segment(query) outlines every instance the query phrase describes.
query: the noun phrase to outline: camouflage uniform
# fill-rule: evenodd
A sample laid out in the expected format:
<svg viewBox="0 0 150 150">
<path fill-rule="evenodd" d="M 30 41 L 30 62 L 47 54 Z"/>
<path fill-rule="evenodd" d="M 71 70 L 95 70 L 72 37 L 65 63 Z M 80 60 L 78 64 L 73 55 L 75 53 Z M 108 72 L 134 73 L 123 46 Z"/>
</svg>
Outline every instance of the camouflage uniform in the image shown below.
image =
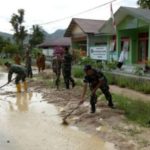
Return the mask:
<svg viewBox="0 0 150 150">
<path fill-rule="evenodd" d="M 53 72 L 56 74 L 56 78 L 55 85 L 57 86 L 57 90 L 59 88 L 60 78 L 61 72 L 61 68 L 62 62 L 60 58 L 57 58 L 57 56 L 53 58 L 52 63 L 52 68 Z"/>
<path fill-rule="evenodd" d="M 30 55 L 28 54 L 27 53 L 25 60 L 25 64 L 27 71 L 27 77 L 33 78 L 31 77 L 33 77 L 32 70 L 32 59 Z"/>
<path fill-rule="evenodd" d="M 100 82 L 101 82 L 101 86 L 99 87 L 105 96 L 105 97 L 108 102 L 108 106 L 113 107 L 112 97 L 110 92 L 109 91 L 109 87 L 107 81 L 107 80 L 101 71 L 100 71 L 93 69 L 93 73 L 94 72 L 91 76 L 86 75 L 84 79 L 85 84 L 86 83 L 89 83 L 90 89 L 92 92 L 93 90 L 99 83 Z M 97 101 L 97 97 L 96 94 L 92 94 L 94 95 L 91 95 L 90 101 L 91 107 L 91 112 L 95 112 L 96 110 L 95 105 Z"/>
<path fill-rule="evenodd" d="M 11 66 L 8 73 L 8 82 L 10 82 L 12 77 L 13 72 L 14 73 L 17 74 L 15 81 L 16 84 L 18 84 L 21 79 L 24 83 L 26 76 L 26 70 L 23 66 L 19 65 L 11 65 Z"/>
<path fill-rule="evenodd" d="M 69 89 L 70 80 L 72 83 L 72 87 L 76 86 L 75 85 L 74 79 L 71 77 L 71 67 L 72 63 L 71 65 L 72 61 L 72 55 L 67 51 L 66 53 L 65 51 L 64 58 L 62 67 L 63 71 L 64 80 L 66 87 L 66 89 Z"/>
<path fill-rule="evenodd" d="M 15 81 L 16 86 L 17 90 L 17 92 L 21 92 L 21 87 L 20 80 L 22 80 L 24 89 L 24 91 L 27 91 L 26 74 L 26 68 L 22 67 L 24 66 L 18 65 L 10 65 L 8 75 L 8 82 L 11 82 L 12 75 L 13 73 L 17 74 Z"/>
</svg>

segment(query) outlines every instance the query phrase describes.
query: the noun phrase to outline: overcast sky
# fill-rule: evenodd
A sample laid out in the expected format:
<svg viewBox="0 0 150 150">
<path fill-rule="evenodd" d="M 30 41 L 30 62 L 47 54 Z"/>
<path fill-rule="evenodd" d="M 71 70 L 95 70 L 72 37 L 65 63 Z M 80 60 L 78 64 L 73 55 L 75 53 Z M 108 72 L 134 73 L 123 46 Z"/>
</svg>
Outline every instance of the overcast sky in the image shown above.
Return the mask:
<svg viewBox="0 0 150 150">
<path fill-rule="evenodd" d="M 28 30 L 35 24 L 41 24 L 73 15 L 95 7 L 100 5 L 112 1 L 110 0 L 5 0 L 1 3 L 0 8 L 0 31 L 2 32 L 13 33 L 12 27 L 10 23 L 9 22 L 11 17 L 13 13 L 17 13 L 18 8 L 19 9 L 24 9 L 25 11 L 25 21 L 24 25 L 28 28 Z M 75 18 L 98 19 L 107 20 L 110 16 L 110 5 L 105 5 L 107 6 L 100 7 L 86 13 L 74 16 L 72 17 Z M 51 23 L 45 25 L 41 25 L 43 29 L 47 31 L 49 33 L 51 33 L 58 29 L 63 29 L 67 28 L 71 20 L 71 18 L 69 18 L 62 21 Z M 116 1 L 112 3 L 113 8 L 114 12 L 121 6 L 136 7 L 138 6 L 136 4 L 137 0 L 116 0 Z"/>
</svg>

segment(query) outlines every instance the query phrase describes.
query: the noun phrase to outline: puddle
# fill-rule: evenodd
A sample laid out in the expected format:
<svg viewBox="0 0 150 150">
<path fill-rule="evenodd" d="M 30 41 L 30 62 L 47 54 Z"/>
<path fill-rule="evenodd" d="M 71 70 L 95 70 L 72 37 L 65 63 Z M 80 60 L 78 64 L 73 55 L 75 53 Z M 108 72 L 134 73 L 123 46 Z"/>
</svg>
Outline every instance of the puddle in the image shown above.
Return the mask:
<svg viewBox="0 0 150 150">
<path fill-rule="evenodd" d="M 56 108 L 52 105 L 46 103 L 43 99 L 40 93 L 33 92 L 23 93 L 25 92 L 19 94 L 15 93 L 15 84 L 11 84 L 1 90 L 0 93 L 0 149 L 5 150 L 61 150 L 115 150 L 114 145 L 110 143 L 104 142 L 99 138 L 85 133 L 80 131 L 77 127 L 66 127 L 61 124 L 62 119 L 58 116 L 58 112 Z M 0 75 L 0 84 L 5 83 L 7 77 Z"/>
</svg>

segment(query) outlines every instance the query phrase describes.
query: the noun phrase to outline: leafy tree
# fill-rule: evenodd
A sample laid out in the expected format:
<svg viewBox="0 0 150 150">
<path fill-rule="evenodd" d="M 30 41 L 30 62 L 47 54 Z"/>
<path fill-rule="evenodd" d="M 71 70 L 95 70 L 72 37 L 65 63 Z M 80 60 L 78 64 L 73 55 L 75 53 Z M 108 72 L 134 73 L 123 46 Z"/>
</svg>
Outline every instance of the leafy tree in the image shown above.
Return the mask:
<svg viewBox="0 0 150 150">
<path fill-rule="evenodd" d="M 10 43 L 6 44 L 3 48 L 3 52 L 11 54 L 17 53 L 18 51 L 18 46 L 14 44 Z"/>
<path fill-rule="evenodd" d="M 27 35 L 27 30 L 24 29 L 26 28 L 22 25 L 24 21 L 24 9 L 19 9 L 18 12 L 18 14 L 13 14 L 11 18 L 10 22 L 12 25 L 14 30 L 14 34 L 13 36 L 17 45 L 21 48 L 19 49 L 23 49 L 23 43 Z"/>
<path fill-rule="evenodd" d="M 43 33 L 41 28 L 37 25 L 33 25 L 32 29 L 33 31 L 33 33 L 31 35 L 31 40 L 30 38 L 29 42 L 32 48 L 41 43 L 44 41 L 44 33 Z"/>
<path fill-rule="evenodd" d="M 141 8 L 145 8 L 150 9 L 150 0 L 138 0 L 137 2 L 138 6 L 139 4 Z"/>
<path fill-rule="evenodd" d="M 0 36 L 0 52 L 4 51 L 3 50 L 3 47 L 7 45 L 7 44 L 11 42 L 9 40 L 5 40 L 4 38 Z"/>
</svg>

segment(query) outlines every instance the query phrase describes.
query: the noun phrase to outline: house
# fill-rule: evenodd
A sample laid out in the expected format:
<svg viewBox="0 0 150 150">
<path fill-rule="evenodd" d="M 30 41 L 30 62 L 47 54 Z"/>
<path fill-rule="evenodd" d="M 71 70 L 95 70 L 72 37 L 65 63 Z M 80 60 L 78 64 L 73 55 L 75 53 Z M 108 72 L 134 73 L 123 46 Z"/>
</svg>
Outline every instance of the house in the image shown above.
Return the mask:
<svg viewBox="0 0 150 150">
<path fill-rule="evenodd" d="M 100 27 L 106 22 L 103 20 L 93 20 L 89 19 L 73 18 L 70 23 L 64 35 L 66 37 L 70 37 L 71 39 L 71 46 L 73 50 L 77 50 L 80 51 L 80 54 L 83 55 L 89 56 L 94 59 L 107 59 L 107 36 L 99 36 L 99 31 Z"/>
<path fill-rule="evenodd" d="M 126 63 L 129 65 L 138 64 L 144 64 L 146 60 L 150 60 L 150 10 L 146 9 L 137 8 L 125 7 L 120 7 L 116 13 L 114 15 L 116 26 L 116 34 L 113 27 L 111 17 L 102 27 L 101 26 L 99 31 L 101 34 L 105 34 L 109 35 L 110 39 L 109 45 L 110 49 L 109 55 L 115 55 L 118 59 L 120 54 L 123 49 L 127 49 L 128 50 L 128 54 Z"/>
<path fill-rule="evenodd" d="M 47 60 L 51 60 L 53 56 L 54 48 L 59 46 L 60 47 L 64 48 L 68 47 L 69 48 L 71 44 L 71 42 L 70 38 L 66 37 L 60 37 L 62 38 L 58 38 L 53 40 L 48 40 L 44 42 L 37 47 L 42 48 L 43 55 L 44 53 L 45 55 L 47 59 Z"/>
</svg>

